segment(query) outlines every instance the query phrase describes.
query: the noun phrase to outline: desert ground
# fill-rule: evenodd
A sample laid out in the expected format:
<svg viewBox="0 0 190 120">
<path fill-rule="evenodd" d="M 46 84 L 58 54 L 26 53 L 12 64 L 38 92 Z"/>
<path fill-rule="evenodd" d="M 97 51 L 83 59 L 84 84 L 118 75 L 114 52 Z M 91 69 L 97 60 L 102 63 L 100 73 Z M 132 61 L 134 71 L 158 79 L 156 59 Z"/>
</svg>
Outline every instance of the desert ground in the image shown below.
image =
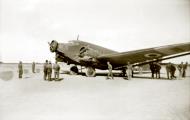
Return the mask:
<svg viewBox="0 0 190 120">
<path fill-rule="evenodd" d="M 151 79 L 149 74 L 135 74 L 136 77 L 129 80 L 125 80 L 121 77 L 115 77 L 114 80 L 105 80 L 106 76 L 87 77 L 79 75 L 75 75 L 61 74 L 60 77 L 65 78 L 61 81 L 44 81 L 43 78 L 42 64 L 36 64 L 36 73 L 31 73 L 31 64 L 24 64 L 24 74 L 22 79 L 18 79 L 17 64 L 0 64 L 0 120 L 190 120 L 190 69 L 188 68 L 186 78 L 171 80 L 167 80 L 164 66 L 161 70 L 161 79 Z M 68 70 L 69 66 L 63 66 L 63 69 Z M 176 75 L 178 75 L 177 71 Z"/>
</svg>

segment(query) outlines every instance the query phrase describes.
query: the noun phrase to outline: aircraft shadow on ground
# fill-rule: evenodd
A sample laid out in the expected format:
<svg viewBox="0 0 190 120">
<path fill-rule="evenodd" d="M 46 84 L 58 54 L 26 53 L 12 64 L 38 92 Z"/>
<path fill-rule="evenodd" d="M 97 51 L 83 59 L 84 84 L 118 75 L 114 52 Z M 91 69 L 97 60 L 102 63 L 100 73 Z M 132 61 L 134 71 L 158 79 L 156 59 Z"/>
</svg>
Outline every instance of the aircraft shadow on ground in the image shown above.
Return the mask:
<svg viewBox="0 0 190 120">
<path fill-rule="evenodd" d="M 172 80 L 170 79 L 168 79 L 164 77 L 158 78 L 153 78 L 149 76 L 140 76 L 138 72 L 135 72 L 133 78 L 138 78 L 147 79 L 162 80 Z M 109 73 L 103 72 L 99 73 L 97 72 L 95 77 L 98 76 L 102 76 L 107 77 L 107 74 Z M 118 77 L 125 78 L 120 74 L 122 73 L 117 73 L 119 72 L 115 73 L 113 71 L 113 75 L 114 77 Z M 76 75 L 79 75 L 86 76 L 84 72 L 80 72 Z M 70 72 L 66 71 L 68 72 L 60 73 L 63 74 L 67 74 L 71 75 Z M 149 74 L 152 72 L 143 72 L 142 75 L 145 74 Z M 173 80 L 175 80 L 175 79 L 171 79 Z"/>
<path fill-rule="evenodd" d="M 158 80 L 176 80 L 174 79 L 168 79 L 164 77 L 156 78 L 154 76 L 154 78 L 146 76 L 135 76 L 132 78 L 140 78 L 145 79 Z"/>
</svg>

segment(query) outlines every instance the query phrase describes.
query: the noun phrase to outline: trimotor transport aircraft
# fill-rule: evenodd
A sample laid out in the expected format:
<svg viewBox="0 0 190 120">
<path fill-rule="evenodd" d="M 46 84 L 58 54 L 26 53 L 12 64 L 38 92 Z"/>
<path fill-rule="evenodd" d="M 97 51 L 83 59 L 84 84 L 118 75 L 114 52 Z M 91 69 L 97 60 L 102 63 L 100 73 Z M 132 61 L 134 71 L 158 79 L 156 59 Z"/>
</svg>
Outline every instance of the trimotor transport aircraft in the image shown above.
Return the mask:
<svg viewBox="0 0 190 120">
<path fill-rule="evenodd" d="M 95 73 L 95 69 L 99 69 L 104 70 L 108 69 L 107 64 L 108 60 L 110 62 L 113 67 L 113 70 L 120 70 L 125 71 L 127 63 L 129 62 L 134 66 L 138 66 L 150 63 L 156 61 L 156 62 L 181 56 L 187 55 L 190 54 L 190 42 L 163 46 L 151 48 L 137 50 L 125 52 L 117 52 L 97 45 L 82 41 L 77 39 L 78 40 L 74 40 L 67 42 L 69 43 L 58 43 L 55 39 L 54 41 L 53 39 L 51 43 L 49 43 L 51 52 L 55 52 L 56 58 L 55 56 L 56 61 L 60 62 L 64 62 L 68 64 L 75 64 L 69 69 L 73 72 L 78 73 L 78 70 L 77 65 L 84 66 L 86 70 L 85 74 L 89 77 L 91 76 L 95 76 L 96 72 Z"/>
</svg>

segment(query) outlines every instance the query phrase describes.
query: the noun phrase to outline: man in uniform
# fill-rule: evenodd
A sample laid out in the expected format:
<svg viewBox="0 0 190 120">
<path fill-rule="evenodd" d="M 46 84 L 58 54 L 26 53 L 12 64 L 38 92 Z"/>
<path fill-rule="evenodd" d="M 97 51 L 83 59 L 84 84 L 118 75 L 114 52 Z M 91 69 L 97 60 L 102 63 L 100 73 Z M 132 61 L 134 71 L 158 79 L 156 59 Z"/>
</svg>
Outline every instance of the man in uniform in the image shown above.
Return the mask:
<svg viewBox="0 0 190 120">
<path fill-rule="evenodd" d="M 127 77 L 129 81 L 132 77 L 132 69 L 133 69 L 131 64 L 130 63 L 129 61 L 127 64 Z"/>
<path fill-rule="evenodd" d="M 170 79 L 170 73 L 171 69 L 170 71 L 171 67 L 171 62 L 169 62 L 166 66 L 167 78 Z"/>
<path fill-rule="evenodd" d="M 18 65 L 19 78 L 22 78 L 23 72 L 23 68 L 21 60 Z"/>
<path fill-rule="evenodd" d="M 60 67 L 58 63 L 57 64 L 57 60 L 53 67 L 54 71 L 54 75 L 55 81 L 56 79 L 59 80 L 59 75 Z"/>
<path fill-rule="evenodd" d="M 46 60 L 46 62 L 44 64 L 44 80 L 48 79 L 47 78 L 47 72 L 48 60 Z"/>
<path fill-rule="evenodd" d="M 152 75 L 152 78 L 154 78 L 155 70 L 155 65 L 152 61 L 149 65 Z"/>
<path fill-rule="evenodd" d="M 35 62 L 33 62 L 32 65 L 32 72 L 35 73 Z"/>
<path fill-rule="evenodd" d="M 182 78 L 182 74 L 183 70 L 182 71 L 183 67 L 183 62 L 180 62 L 182 63 L 177 66 L 179 73 L 179 74 L 178 78 L 181 79 Z"/>
<path fill-rule="evenodd" d="M 108 73 L 107 79 L 109 79 L 111 77 L 113 79 L 112 66 L 109 61 L 107 63 L 109 72 Z"/>
<path fill-rule="evenodd" d="M 188 62 L 186 62 L 183 66 L 183 67 L 182 71 L 183 69 L 182 73 L 182 77 L 185 77 L 186 75 L 186 71 L 188 64 Z"/>
<path fill-rule="evenodd" d="M 176 78 L 175 74 L 176 68 L 174 64 L 172 62 L 170 70 L 171 75 L 171 79 Z"/>
<path fill-rule="evenodd" d="M 156 78 L 160 78 L 160 71 L 161 67 L 160 63 L 156 62 L 154 63 L 153 63 L 155 67 L 155 70 Z"/>
<path fill-rule="evenodd" d="M 52 69 L 52 65 L 50 60 L 49 63 L 47 66 L 47 70 L 48 80 L 51 81 Z"/>
</svg>

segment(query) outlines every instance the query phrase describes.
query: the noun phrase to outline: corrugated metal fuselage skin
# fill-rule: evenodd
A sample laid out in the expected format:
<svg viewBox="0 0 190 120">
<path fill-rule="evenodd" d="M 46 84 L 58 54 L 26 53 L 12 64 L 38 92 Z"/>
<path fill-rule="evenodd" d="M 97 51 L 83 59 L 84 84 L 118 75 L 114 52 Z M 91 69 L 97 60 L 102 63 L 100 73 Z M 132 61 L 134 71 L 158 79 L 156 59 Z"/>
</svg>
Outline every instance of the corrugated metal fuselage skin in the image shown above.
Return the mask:
<svg viewBox="0 0 190 120">
<path fill-rule="evenodd" d="M 188 55 L 190 54 L 190 42 L 184 43 L 175 44 L 171 45 L 167 45 L 158 47 L 141 49 L 142 50 L 136 50 L 125 52 L 117 52 L 100 46 L 85 42 L 77 40 L 67 43 L 59 43 L 55 41 L 52 41 L 50 45 L 50 51 L 52 52 L 56 52 L 56 60 L 62 62 L 64 62 L 70 64 L 74 64 L 83 66 L 96 68 L 101 69 L 107 69 L 107 63 L 105 62 L 109 61 L 112 65 L 114 70 L 115 69 L 120 69 L 124 68 L 127 64 L 129 62 L 130 64 L 137 65 L 147 64 L 151 62 L 154 62 L 177 57 L 181 56 Z"/>
<path fill-rule="evenodd" d="M 89 51 L 88 51 L 91 57 L 96 58 L 96 57 L 101 55 L 117 53 L 116 51 L 110 50 L 106 48 L 96 45 L 89 43 L 88 43 L 81 41 L 76 40 L 68 43 L 59 43 L 57 48 L 56 55 L 56 60 L 60 62 L 64 62 L 68 64 L 72 64 L 84 66 L 91 66 L 95 68 L 102 69 L 107 69 L 107 65 L 105 60 L 105 62 L 100 61 L 102 62 L 96 61 L 97 62 L 87 61 L 79 61 L 79 56 L 78 58 L 81 48 L 87 47 L 90 48 Z"/>
</svg>

